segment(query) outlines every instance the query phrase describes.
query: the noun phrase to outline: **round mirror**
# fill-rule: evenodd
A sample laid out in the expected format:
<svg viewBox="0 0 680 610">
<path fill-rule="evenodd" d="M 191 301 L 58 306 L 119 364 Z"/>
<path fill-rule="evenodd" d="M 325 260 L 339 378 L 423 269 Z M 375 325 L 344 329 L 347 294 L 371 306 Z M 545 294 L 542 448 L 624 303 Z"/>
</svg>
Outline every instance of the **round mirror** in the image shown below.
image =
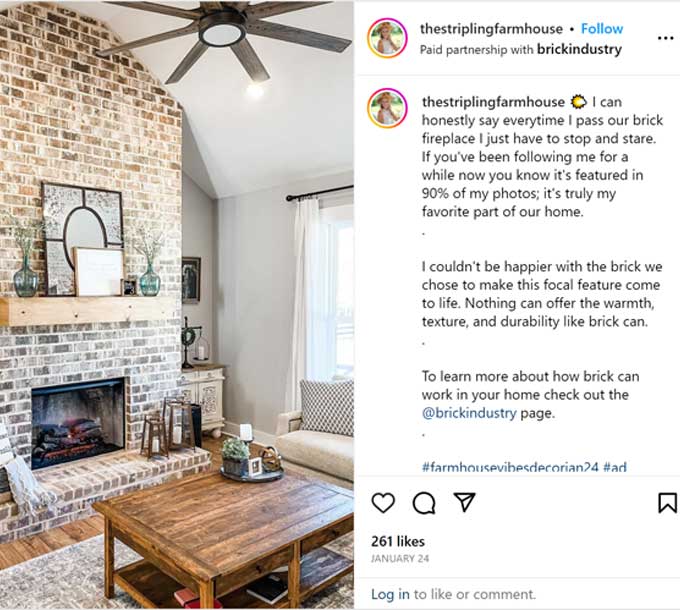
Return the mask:
<svg viewBox="0 0 680 610">
<path fill-rule="evenodd" d="M 104 232 L 101 224 L 95 213 L 90 209 L 83 207 L 75 210 L 69 217 L 64 227 L 64 242 L 69 263 L 74 267 L 73 256 L 73 247 L 100 248 L 104 248 L 106 244 Z"/>
</svg>

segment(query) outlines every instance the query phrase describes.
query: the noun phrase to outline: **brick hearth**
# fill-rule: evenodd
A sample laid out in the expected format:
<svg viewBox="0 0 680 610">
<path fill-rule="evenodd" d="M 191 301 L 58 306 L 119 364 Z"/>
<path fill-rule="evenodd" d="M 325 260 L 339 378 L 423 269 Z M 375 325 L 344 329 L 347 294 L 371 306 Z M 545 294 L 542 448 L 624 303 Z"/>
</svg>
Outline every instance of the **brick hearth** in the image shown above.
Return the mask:
<svg viewBox="0 0 680 610">
<path fill-rule="evenodd" d="M 57 493 L 60 503 L 53 509 L 43 510 L 35 517 L 19 517 L 15 502 L 0 503 L 0 544 L 62 525 L 68 522 L 94 515 L 91 504 L 97 501 L 206 470 L 210 467 L 211 453 L 197 448 L 196 452 L 185 450 L 172 452 L 168 459 L 160 458 L 148 460 L 136 451 L 119 452 L 49 468 L 36 472 L 36 478 L 47 488 Z"/>
<path fill-rule="evenodd" d="M 0 220 L 6 215 L 41 218 L 41 181 L 122 191 L 125 238 L 129 238 L 141 222 L 163 232 L 164 244 L 156 269 L 162 279 L 162 294 L 176 299 L 175 313 L 167 321 L 0 328 L 0 418 L 7 426 L 14 451 L 30 463 L 31 437 L 31 388 L 115 377 L 126 377 L 126 449 L 138 449 L 144 413 L 157 409 L 162 398 L 176 391 L 181 367 L 180 324 L 181 266 L 181 109 L 155 77 L 131 55 L 101 60 L 94 52 L 121 42 L 104 24 L 58 5 L 28 3 L 0 11 Z M 148 463 L 130 451 L 38 471 L 37 478 L 57 488 L 63 500 L 56 512 L 43 514 L 36 522 L 18 518 L 13 504 L 0 504 L 0 542 L 86 516 L 92 500 L 208 466 L 208 454 L 174 454 L 169 462 Z M 21 255 L 3 220 L 0 221 L 0 296 L 13 296 L 12 275 L 20 267 Z M 127 242 L 125 251 L 126 273 L 142 274 L 146 264 Z M 45 261 L 44 244 L 40 243 L 33 253 L 32 267 L 44 277 Z M 0 494 L 7 485 L 3 468 L 0 474 Z"/>
</svg>

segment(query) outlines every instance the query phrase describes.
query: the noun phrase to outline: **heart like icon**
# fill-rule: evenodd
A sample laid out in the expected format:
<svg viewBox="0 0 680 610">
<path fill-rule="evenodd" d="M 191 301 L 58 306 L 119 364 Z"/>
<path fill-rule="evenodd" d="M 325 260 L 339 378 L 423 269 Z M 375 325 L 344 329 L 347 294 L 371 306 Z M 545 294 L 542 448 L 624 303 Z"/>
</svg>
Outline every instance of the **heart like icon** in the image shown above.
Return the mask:
<svg viewBox="0 0 680 610">
<path fill-rule="evenodd" d="M 395 498 L 392 493 L 386 492 L 388 493 L 375 493 L 372 497 L 371 501 L 375 508 L 383 514 L 390 510 L 395 503 Z"/>
</svg>

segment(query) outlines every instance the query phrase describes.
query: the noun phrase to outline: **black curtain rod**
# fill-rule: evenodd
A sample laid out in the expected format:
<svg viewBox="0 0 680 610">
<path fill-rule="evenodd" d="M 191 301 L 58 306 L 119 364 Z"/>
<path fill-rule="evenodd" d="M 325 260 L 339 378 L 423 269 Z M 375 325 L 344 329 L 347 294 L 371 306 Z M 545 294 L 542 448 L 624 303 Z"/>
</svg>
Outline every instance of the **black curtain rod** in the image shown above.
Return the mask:
<svg viewBox="0 0 680 610">
<path fill-rule="evenodd" d="M 313 192 L 296 195 L 286 195 L 286 202 L 291 202 L 302 198 L 325 194 L 354 188 L 353 184 L 348 185 L 329 189 Z"/>
</svg>

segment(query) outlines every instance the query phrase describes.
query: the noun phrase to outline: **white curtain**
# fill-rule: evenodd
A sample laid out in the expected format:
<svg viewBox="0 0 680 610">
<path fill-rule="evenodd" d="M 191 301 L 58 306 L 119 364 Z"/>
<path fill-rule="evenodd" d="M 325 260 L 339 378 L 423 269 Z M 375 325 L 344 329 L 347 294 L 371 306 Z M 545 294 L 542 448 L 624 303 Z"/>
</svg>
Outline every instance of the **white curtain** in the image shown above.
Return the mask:
<svg viewBox="0 0 680 610">
<path fill-rule="evenodd" d="M 338 228 L 352 223 L 353 205 L 336 205 L 321 208 L 319 214 L 319 224 L 316 233 L 315 256 L 316 265 L 311 286 L 310 335 L 308 339 L 307 372 L 307 379 L 330 381 L 335 378 L 337 369 L 337 316 L 337 296 L 339 266 L 338 255 Z"/>
<path fill-rule="evenodd" d="M 313 303 L 312 287 L 319 268 L 318 246 L 319 212 L 319 200 L 314 198 L 301 200 L 297 204 L 294 244 L 295 268 L 295 293 L 292 342 L 285 402 L 286 411 L 296 410 L 300 408 L 300 380 L 306 378 L 311 334 Z"/>
</svg>

